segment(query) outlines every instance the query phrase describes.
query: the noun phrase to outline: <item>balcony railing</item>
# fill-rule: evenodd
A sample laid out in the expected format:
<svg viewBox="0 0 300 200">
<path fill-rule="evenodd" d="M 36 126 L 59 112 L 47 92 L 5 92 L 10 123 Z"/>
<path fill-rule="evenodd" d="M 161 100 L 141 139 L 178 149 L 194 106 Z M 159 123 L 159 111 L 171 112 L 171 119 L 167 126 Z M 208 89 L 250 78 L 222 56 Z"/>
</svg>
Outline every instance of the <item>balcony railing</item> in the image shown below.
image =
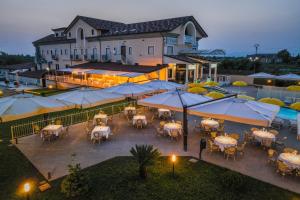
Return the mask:
<svg viewBox="0 0 300 200">
<path fill-rule="evenodd" d="M 53 60 L 58 60 L 58 55 L 53 55 L 51 56 Z"/>
<path fill-rule="evenodd" d="M 172 45 L 177 45 L 178 43 L 178 39 L 175 37 L 166 37 L 165 42 L 167 43 L 165 44 Z"/>
<path fill-rule="evenodd" d="M 194 37 L 193 36 L 185 35 L 184 38 L 184 43 L 187 44 L 192 44 L 196 41 L 194 41 Z"/>
</svg>

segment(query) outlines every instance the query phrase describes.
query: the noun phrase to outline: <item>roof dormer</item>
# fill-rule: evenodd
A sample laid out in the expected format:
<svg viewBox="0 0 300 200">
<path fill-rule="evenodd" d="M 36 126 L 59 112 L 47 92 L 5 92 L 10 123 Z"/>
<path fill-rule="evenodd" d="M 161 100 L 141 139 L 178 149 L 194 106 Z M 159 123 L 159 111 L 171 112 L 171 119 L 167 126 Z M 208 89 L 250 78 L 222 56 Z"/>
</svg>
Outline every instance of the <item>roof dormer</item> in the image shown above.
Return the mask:
<svg viewBox="0 0 300 200">
<path fill-rule="evenodd" d="M 63 27 L 59 28 L 52 29 L 53 33 L 54 32 L 55 37 L 61 37 L 65 36 L 64 30 L 65 32 L 66 27 Z"/>
</svg>

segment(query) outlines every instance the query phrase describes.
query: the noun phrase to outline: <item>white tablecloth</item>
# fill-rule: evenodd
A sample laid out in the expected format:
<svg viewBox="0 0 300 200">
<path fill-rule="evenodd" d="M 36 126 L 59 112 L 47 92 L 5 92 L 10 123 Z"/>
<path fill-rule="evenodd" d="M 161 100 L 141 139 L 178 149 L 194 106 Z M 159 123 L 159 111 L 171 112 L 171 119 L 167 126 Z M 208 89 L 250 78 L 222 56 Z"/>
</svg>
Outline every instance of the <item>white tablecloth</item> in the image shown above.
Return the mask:
<svg viewBox="0 0 300 200">
<path fill-rule="evenodd" d="M 177 130 L 179 134 L 182 134 L 182 125 L 177 123 L 173 123 L 174 122 L 170 123 L 166 123 L 164 126 L 164 130 L 170 135 L 171 135 L 171 131 L 173 130 Z"/>
<path fill-rule="evenodd" d="M 133 107 L 128 106 L 130 107 L 125 107 L 124 110 L 124 114 L 127 115 L 129 110 L 133 111 L 132 112 L 132 114 L 136 114 L 136 109 L 137 108 Z"/>
<path fill-rule="evenodd" d="M 202 119 L 201 123 L 203 126 L 207 126 L 211 128 L 218 128 L 219 126 L 219 122 L 215 120 L 207 119 L 203 120 Z"/>
<path fill-rule="evenodd" d="M 220 150 L 223 151 L 224 151 L 224 149 L 229 147 L 236 146 L 237 144 L 237 140 L 228 136 L 219 136 L 215 138 L 214 143 L 219 146 Z"/>
<path fill-rule="evenodd" d="M 163 116 L 166 111 L 170 117 L 171 115 L 171 111 L 168 109 L 164 109 L 160 108 L 159 110 L 158 108 L 158 113 L 159 117 Z"/>
<path fill-rule="evenodd" d="M 141 119 L 142 120 L 144 125 L 148 125 L 147 124 L 146 116 L 144 115 L 136 115 L 134 116 L 132 122 L 133 120 L 133 125 L 135 125 L 137 120 Z"/>
<path fill-rule="evenodd" d="M 111 133 L 110 127 L 108 126 L 95 126 L 93 130 L 92 131 L 91 135 L 91 139 L 94 139 L 95 137 L 95 133 L 98 133 L 100 137 L 106 137 L 106 139 L 108 138 Z"/>
<path fill-rule="evenodd" d="M 285 163 L 285 164 L 289 166 L 289 168 L 294 169 L 300 169 L 300 156 L 299 154 L 287 153 L 281 153 L 278 158 L 278 160 L 280 160 Z"/>
<path fill-rule="evenodd" d="M 260 141 L 260 142 L 264 139 L 269 139 L 273 141 L 275 141 L 276 138 L 275 135 L 267 131 L 261 130 L 256 130 L 258 131 L 253 131 L 253 134 L 256 140 Z"/>
<path fill-rule="evenodd" d="M 41 130 L 46 131 L 54 135 L 59 136 L 59 135 L 62 131 L 63 127 L 62 125 L 48 125 Z M 40 136 L 43 137 L 43 135 Z"/>
<path fill-rule="evenodd" d="M 98 114 L 94 116 L 93 123 L 95 126 L 97 123 L 97 119 L 102 119 L 100 120 L 106 124 L 107 124 L 108 117 L 107 114 Z"/>
</svg>

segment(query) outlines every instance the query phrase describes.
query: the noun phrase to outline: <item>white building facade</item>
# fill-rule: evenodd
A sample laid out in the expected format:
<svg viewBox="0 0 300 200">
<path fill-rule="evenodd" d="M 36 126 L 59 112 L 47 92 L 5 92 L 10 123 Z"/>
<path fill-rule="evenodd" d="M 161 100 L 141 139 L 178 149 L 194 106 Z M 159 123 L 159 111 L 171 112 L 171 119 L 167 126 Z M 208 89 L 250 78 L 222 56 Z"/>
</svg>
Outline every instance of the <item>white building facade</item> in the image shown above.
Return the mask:
<svg viewBox="0 0 300 200">
<path fill-rule="evenodd" d="M 165 64 L 169 65 L 163 76 L 168 80 L 176 80 L 178 77 L 184 81 L 198 79 L 201 74 L 202 62 L 187 56 L 182 52 L 191 51 L 197 51 L 199 42 L 203 38 L 208 36 L 193 16 L 175 18 L 144 22 L 129 24 L 98 19 L 81 16 L 77 16 L 67 27 L 52 29 L 53 33 L 32 43 L 36 48 L 36 59 L 38 70 L 59 70 L 84 63 L 94 62 L 99 62 L 99 65 L 105 62 L 120 63 L 120 65 L 128 65 L 155 66 Z M 184 79 L 181 76 L 182 72 L 176 74 L 177 64 L 179 65 L 178 69 L 185 67 Z M 179 59 L 183 56 L 187 57 L 187 59 Z M 191 73 L 187 70 L 191 69 L 194 73 Z"/>
</svg>

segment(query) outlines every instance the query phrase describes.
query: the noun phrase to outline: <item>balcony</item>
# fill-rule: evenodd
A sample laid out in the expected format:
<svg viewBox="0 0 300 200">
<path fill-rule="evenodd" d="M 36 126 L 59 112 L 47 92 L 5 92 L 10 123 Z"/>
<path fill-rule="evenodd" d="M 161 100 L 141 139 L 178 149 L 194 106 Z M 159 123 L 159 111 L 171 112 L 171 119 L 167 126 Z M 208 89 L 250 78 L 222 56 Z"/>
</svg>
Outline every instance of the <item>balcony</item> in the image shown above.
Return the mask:
<svg viewBox="0 0 300 200">
<path fill-rule="evenodd" d="M 166 44 L 169 45 L 177 45 L 178 43 L 178 39 L 175 37 L 166 37 L 165 40 Z"/>
<path fill-rule="evenodd" d="M 184 38 L 184 43 L 187 44 L 191 44 L 195 43 L 193 36 L 185 35 Z"/>
</svg>

